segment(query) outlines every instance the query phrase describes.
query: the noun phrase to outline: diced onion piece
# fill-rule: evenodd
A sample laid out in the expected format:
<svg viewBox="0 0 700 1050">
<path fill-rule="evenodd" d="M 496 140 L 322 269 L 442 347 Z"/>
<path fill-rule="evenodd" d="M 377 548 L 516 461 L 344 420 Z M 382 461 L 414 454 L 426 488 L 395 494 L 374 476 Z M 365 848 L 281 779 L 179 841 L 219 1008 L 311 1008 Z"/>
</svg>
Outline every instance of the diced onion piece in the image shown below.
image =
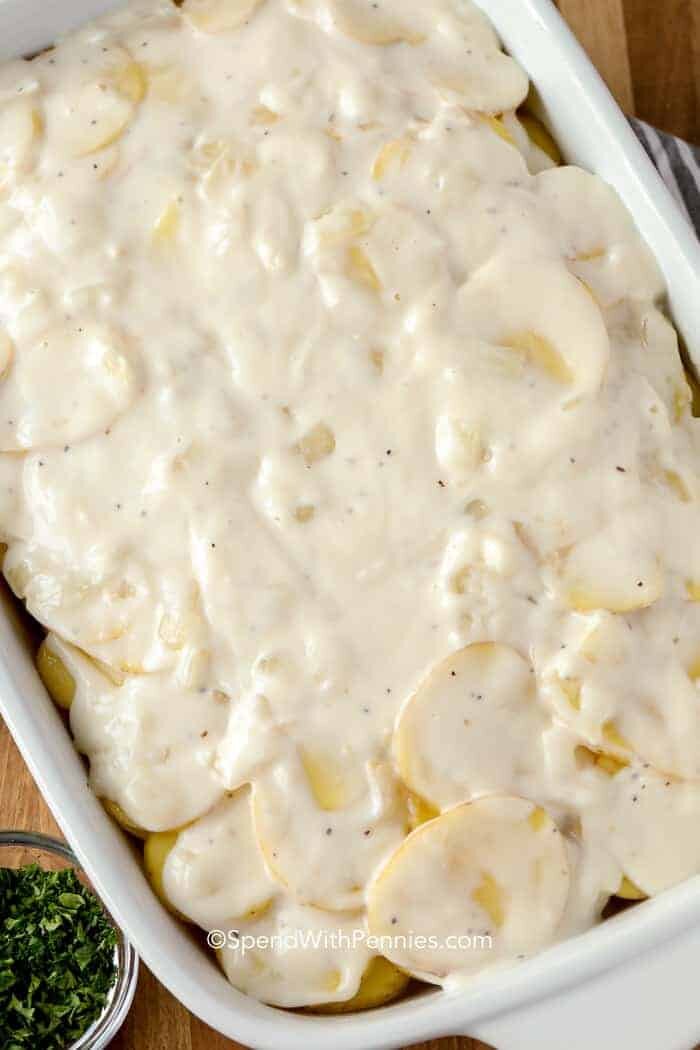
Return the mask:
<svg viewBox="0 0 700 1050">
<path fill-rule="evenodd" d="M 300 440 L 297 447 L 302 456 L 307 467 L 310 467 L 328 457 L 334 452 L 336 445 L 334 433 L 327 424 L 320 422 L 310 429 Z"/>
<path fill-rule="evenodd" d="M 134 113 L 134 103 L 125 95 L 120 94 L 117 90 L 96 82 L 84 86 L 75 99 L 70 102 L 62 126 L 63 140 L 69 153 L 75 156 L 87 156 L 106 148 L 118 139 L 132 120 Z"/>
<path fill-rule="evenodd" d="M 361 246 L 354 244 L 347 249 L 347 273 L 351 280 L 373 292 L 379 292 L 382 286 L 378 276 L 367 254 Z"/>
</svg>

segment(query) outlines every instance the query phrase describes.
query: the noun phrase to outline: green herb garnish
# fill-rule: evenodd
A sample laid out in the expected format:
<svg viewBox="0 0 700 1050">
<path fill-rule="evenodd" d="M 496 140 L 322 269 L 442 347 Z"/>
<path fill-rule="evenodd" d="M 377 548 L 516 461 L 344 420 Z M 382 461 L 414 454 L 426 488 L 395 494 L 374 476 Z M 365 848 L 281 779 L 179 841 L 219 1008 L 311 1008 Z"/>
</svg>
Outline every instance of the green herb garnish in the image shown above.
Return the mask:
<svg viewBox="0 0 700 1050">
<path fill-rule="evenodd" d="M 18 869 L 0 868 L 0 1046 L 5 1050 L 64 1050 L 77 1040 L 101 1014 L 117 975 L 115 959 L 116 932 L 94 894 L 80 883 L 74 870 L 47 871 L 34 864 Z"/>
</svg>

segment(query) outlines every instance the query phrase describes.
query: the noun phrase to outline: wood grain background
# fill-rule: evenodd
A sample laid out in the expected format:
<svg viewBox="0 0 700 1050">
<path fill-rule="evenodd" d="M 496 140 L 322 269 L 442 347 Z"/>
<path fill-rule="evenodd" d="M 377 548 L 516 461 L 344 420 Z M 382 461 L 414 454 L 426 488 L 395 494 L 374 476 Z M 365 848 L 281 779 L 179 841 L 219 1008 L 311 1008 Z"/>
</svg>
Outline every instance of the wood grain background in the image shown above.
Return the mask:
<svg viewBox="0 0 700 1050">
<path fill-rule="evenodd" d="M 637 115 L 663 129 L 700 143 L 700 0 L 559 0 L 558 6 L 589 53 L 626 113 Z M 112 1045 L 113 1050 L 235 1050 L 236 1045 L 213 1032 L 192 1016 L 162 988 L 146 968 L 142 968 L 137 998 L 123 1031 Z M 4 726 L 0 724 L 0 824 L 9 827 L 56 832 L 56 827 Z M 478 1050 L 483 1045 L 469 1039 L 456 1038 L 423 1043 L 420 1050 Z"/>
</svg>

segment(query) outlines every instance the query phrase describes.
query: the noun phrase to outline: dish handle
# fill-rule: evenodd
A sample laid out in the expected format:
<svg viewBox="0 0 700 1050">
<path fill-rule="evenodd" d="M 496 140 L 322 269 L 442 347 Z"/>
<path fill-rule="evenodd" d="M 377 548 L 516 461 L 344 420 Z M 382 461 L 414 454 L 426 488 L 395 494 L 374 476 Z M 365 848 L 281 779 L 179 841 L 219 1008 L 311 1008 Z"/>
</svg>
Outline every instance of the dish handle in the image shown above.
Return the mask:
<svg viewBox="0 0 700 1050">
<path fill-rule="evenodd" d="M 595 1046 L 607 1050 L 689 1050 L 700 1042 L 700 990 L 697 977 L 700 964 L 700 927 L 694 926 L 676 938 L 658 945 L 629 964 L 569 988 L 535 1003 L 503 1013 L 472 1026 L 467 1034 L 482 1040 L 499 1050 L 590 1050 Z"/>
</svg>

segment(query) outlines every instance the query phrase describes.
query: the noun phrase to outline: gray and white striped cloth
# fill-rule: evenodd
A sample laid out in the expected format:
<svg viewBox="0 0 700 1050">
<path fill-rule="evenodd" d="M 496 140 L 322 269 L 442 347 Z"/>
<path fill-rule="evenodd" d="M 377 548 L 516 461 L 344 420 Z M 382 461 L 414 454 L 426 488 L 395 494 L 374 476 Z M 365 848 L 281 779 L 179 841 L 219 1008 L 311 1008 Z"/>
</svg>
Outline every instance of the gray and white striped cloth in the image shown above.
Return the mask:
<svg viewBox="0 0 700 1050">
<path fill-rule="evenodd" d="M 700 239 L 700 148 L 668 134 L 662 132 L 641 121 L 634 119 L 631 122 L 634 131 L 685 215 Z"/>
</svg>

